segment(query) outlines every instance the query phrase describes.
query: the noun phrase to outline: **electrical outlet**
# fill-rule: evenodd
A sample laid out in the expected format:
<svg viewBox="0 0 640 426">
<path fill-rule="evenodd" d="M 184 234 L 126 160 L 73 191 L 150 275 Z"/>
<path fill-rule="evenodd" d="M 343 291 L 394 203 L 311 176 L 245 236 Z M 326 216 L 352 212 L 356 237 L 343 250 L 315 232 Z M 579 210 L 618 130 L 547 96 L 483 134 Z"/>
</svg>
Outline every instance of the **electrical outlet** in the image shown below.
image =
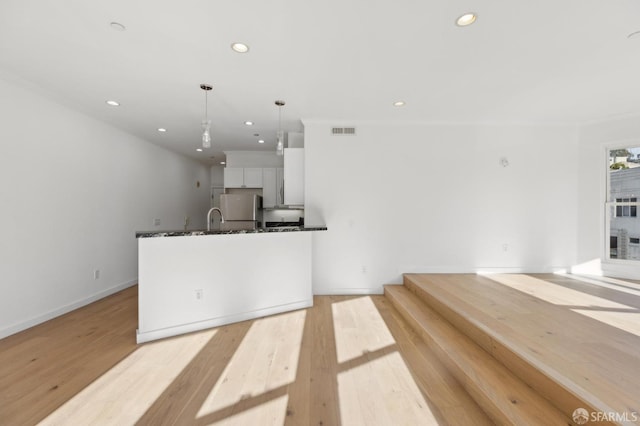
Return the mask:
<svg viewBox="0 0 640 426">
<path fill-rule="evenodd" d="M 100 277 L 100 271 L 99 269 L 95 269 L 94 272 L 94 280 L 98 280 Z"/>
<path fill-rule="evenodd" d="M 153 221 L 153 225 L 156 226 L 160 226 L 161 222 L 159 218 L 155 218 Z"/>
<path fill-rule="evenodd" d="M 502 248 L 504 252 L 507 252 L 509 247 L 510 246 L 506 243 L 504 243 L 503 245 L 502 243 Z"/>
<path fill-rule="evenodd" d="M 196 288 L 195 293 L 196 300 L 202 300 L 203 298 L 203 289 L 197 289 Z"/>
</svg>

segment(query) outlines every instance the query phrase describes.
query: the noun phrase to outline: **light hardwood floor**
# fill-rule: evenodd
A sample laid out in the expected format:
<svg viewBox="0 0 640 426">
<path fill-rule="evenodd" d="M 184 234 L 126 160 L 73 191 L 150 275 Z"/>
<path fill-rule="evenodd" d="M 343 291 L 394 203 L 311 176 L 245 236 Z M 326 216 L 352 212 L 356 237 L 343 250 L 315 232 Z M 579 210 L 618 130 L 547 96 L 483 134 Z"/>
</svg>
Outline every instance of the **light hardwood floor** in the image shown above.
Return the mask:
<svg viewBox="0 0 640 426">
<path fill-rule="evenodd" d="M 484 413 L 382 296 L 362 297 L 331 296 L 315 297 L 313 308 L 235 324 L 142 345 L 135 345 L 137 314 L 137 288 L 133 287 L 76 311 L 0 341 L 0 424 L 15 425 L 47 424 L 64 425 L 105 424 L 147 424 L 332 425 L 362 425 L 492 424 Z"/>
<path fill-rule="evenodd" d="M 519 375 L 531 386 L 545 395 L 566 413 L 570 413 L 578 406 L 591 407 L 592 411 L 619 413 L 633 419 L 633 424 L 640 424 L 640 287 L 635 281 L 606 278 L 589 278 L 572 275 L 536 274 L 493 274 L 484 276 L 472 274 L 453 274 L 431 275 L 411 274 L 406 277 L 406 284 L 428 299 L 439 311 L 455 313 L 446 315 L 447 319 L 473 339 L 490 354 Z M 558 393 L 555 389 L 562 389 L 568 393 Z M 576 401 L 584 401 L 582 405 L 576 405 Z"/>
</svg>

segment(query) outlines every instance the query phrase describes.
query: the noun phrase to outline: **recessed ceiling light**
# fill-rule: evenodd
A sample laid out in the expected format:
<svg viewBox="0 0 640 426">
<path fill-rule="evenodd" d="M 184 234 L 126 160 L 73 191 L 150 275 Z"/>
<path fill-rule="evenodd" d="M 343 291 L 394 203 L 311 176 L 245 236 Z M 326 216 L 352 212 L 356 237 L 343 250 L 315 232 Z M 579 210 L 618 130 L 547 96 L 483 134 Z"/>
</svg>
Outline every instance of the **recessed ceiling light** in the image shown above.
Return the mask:
<svg viewBox="0 0 640 426">
<path fill-rule="evenodd" d="M 397 101 L 392 104 L 396 107 L 401 107 L 405 105 L 405 102 L 403 101 Z"/>
<path fill-rule="evenodd" d="M 201 148 L 197 148 L 196 151 L 199 152 L 203 152 L 203 149 Z"/>
<path fill-rule="evenodd" d="M 245 122 L 244 124 L 248 126 L 252 126 L 254 123 L 251 121 L 245 121 Z"/>
<path fill-rule="evenodd" d="M 265 143 L 265 141 L 261 139 L 257 141 L 259 142 L 257 143 L 261 144 Z"/>
<path fill-rule="evenodd" d="M 249 49 L 248 45 L 238 42 L 234 42 L 236 43 L 232 43 L 231 46 L 232 50 L 233 50 L 238 53 L 246 53 L 250 50 Z"/>
<path fill-rule="evenodd" d="M 120 31 L 125 31 L 126 29 L 126 28 L 123 24 L 116 22 L 112 22 L 111 21 L 110 26 L 113 30 Z"/>
<path fill-rule="evenodd" d="M 115 107 L 120 106 L 119 102 L 112 100 L 107 100 L 106 103 L 107 105 Z"/>
<path fill-rule="evenodd" d="M 163 133 L 167 131 L 167 129 L 163 128 L 158 128 L 158 130 L 157 128 L 158 132 L 162 132 Z"/>
<path fill-rule="evenodd" d="M 473 12 L 469 12 L 464 14 L 457 18 L 456 23 L 457 26 L 462 26 L 460 27 L 467 26 L 473 24 L 476 20 L 477 19 L 477 15 Z"/>
<path fill-rule="evenodd" d="M 221 165 L 225 165 L 227 163 L 225 161 L 221 161 L 220 163 Z"/>
</svg>

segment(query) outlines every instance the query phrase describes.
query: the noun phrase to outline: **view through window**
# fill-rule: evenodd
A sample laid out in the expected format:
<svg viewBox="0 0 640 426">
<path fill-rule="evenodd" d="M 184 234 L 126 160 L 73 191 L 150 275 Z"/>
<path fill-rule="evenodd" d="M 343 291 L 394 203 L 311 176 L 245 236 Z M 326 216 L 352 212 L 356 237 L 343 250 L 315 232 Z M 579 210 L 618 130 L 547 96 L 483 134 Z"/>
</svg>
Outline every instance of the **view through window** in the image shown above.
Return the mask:
<svg viewBox="0 0 640 426">
<path fill-rule="evenodd" d="M 607 209 L 608 254 L 610 259 L 635 260 L 640 260 L 640 221 L 638 217 L 638 199 L 640 195 L 640 145 L 638 146 L 609 150 Z"/>
</svg>

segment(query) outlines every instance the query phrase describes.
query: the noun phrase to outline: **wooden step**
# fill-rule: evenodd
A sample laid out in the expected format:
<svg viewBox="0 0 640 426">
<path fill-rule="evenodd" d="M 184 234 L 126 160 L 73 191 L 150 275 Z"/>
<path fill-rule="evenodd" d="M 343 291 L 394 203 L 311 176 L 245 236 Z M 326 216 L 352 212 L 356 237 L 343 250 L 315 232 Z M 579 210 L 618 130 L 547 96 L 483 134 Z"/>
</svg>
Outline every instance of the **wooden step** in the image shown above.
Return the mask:
<svg viewBox="0 0 640 426">
<path fill-rule="evenodd" d="M 406 274 L 404 281 L 405 286 L 431 308 L 486 351 L 569 417 L 577 407 L 591 412 L 630 414 L 640 412 L 640 387 L 637 370 L 640 360 L 640 337 L 580 314 L 565 306 L 580 303 L 565 300 L 560 304 L 553 304 L 531 294 L 557 291 L 557 297 L 581 299 L 590 295 L 572 294 L 570 289 L 556 287 L 542 278 L 516 274 L 488 276 L 469 274 Z M 592 304 L 608 302 L 594 300 Z"/>
<path fill-rule="evenodd" d="M 403 358 L 413 377 L 417 386 L 425 396 L 439 424 L 467 426 L 471 424 L 475 426 L 493 425 L 494 423 L 477 403 L 473 399 L 417 333 L 406 321 L 398 310 L 394 308 L 389 299 L 383 296 L 371 296 L 372 300 L 399 348 Z"/>
<path fill-rule="evenodd" d="M 488 353 L 424 303 L 405 287 L 397 286 L 385 286 L 385 295 L 406 320 L 422 338 L 430 349 L 434 351 L 440 360 L 474 399 L 497 424 L 536 425 L 562 425 L 573 424 L 572 420 L 526 384 Z"/>
</svg>

